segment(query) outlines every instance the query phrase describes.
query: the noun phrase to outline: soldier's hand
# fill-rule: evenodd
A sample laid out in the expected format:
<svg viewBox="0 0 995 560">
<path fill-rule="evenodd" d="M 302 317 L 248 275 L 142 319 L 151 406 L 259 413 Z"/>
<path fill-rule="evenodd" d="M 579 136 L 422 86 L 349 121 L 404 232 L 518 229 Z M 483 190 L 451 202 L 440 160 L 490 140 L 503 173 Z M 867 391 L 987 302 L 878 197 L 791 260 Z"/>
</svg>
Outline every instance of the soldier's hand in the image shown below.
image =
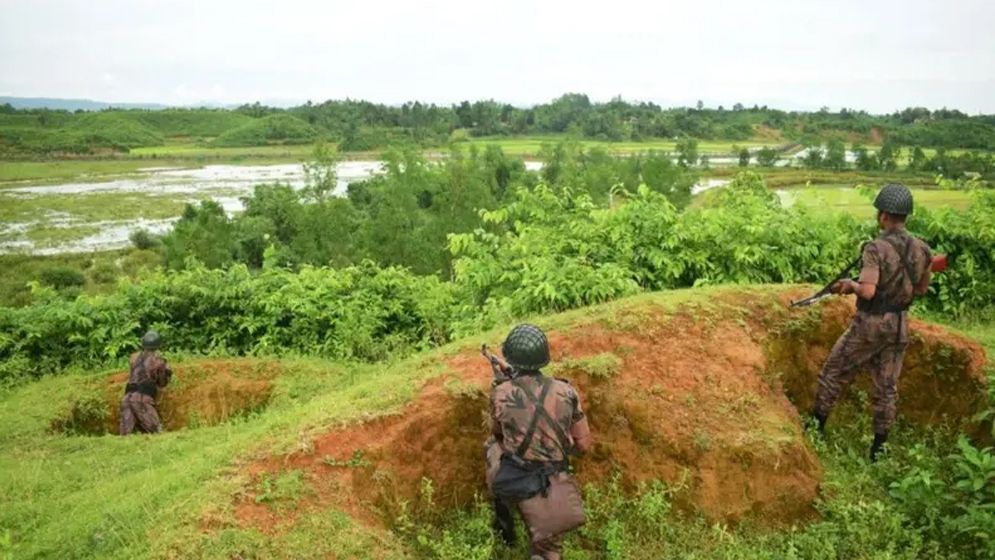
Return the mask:
<svg viewBox="0 0 995 560">
<path fill-rule="evenodd" d="M 853 281 L 848 279 L 844 279 L 834 283 L 830 290 L 833 294 L 849 294 L 854 292 Z"/>
</svg>

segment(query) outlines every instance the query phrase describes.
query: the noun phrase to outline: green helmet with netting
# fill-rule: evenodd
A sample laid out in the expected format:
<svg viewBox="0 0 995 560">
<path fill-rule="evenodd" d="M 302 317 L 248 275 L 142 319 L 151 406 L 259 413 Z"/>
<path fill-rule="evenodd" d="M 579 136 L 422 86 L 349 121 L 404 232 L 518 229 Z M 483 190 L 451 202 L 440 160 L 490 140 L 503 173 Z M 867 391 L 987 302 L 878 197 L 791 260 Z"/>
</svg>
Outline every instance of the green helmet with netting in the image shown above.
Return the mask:
<svg viewBox="0 0 995 560">
<path fill-rule="evenodd" d="M 162 341 L 161 336 L 156 331 L 150 330 L 142 337 L 141 342 L 142 348 L 148 350 L 154 350 L 160 348 Z"/>
<path fill-rule="evenodd" d="M 887 185 L 881 189 L 874 202 L 874 207 L 881 211 L 889 214 L 905 216 L 912 214 L 913 210 L 913 198 L 912 193 L 909 188 L 904 185 L 892 183 Z"/>
<path fill-rule="evenodd" d="M 536 326 L 528 324 L 520 324 L 512 329 L 502 346 L 502 353 L 506 361 L 517 370 L 530 371 L 536 371 L 548 364 L 550 360 L 550 354 L 548 341 L 542 330 Z"/>
</svg>

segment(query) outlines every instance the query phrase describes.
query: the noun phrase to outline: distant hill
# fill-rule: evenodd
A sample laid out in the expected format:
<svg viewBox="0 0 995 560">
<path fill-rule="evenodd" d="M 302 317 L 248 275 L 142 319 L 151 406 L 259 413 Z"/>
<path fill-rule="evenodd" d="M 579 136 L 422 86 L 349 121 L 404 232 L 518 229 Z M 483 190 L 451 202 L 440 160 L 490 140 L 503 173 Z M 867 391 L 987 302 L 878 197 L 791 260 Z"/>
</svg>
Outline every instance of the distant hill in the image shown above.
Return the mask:
<svg viewBox="0 0 995 560">
<path fill-rule="evenodd" d="M 8 104 L 18 109 L 37 109 L 42 108 L 73 111 L 79 110 L 94 111 L 105 109 L 110 107 L 130 109 L 143 109 L 158 110 L 167 108 L 167 105 L 154 103 L 114 103 L 84 99 L 67 99 L 38 97 L 34 98 L 0 96 L 0 105 Z"/>
</svg>

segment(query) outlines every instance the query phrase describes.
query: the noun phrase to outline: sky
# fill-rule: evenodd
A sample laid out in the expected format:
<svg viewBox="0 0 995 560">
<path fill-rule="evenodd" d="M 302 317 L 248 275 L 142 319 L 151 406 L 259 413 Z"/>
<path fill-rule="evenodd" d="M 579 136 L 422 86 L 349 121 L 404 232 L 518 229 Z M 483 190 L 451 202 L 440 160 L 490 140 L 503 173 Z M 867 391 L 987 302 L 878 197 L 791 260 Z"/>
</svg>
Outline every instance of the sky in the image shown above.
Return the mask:
<svg viewBox="0 0 995 560">
<path fill-rule="evenodd" d="M 708 107 L 761 104 L 787 109 L 851 108 L 883 113 L 910 106 L 956 108 L 969 113 L 995 113 L 995 3 L 985 0 L 867 0 L 637 1 L 586 2 L 582 1 L 363 0 L 357 1 L 145 0 L 0 0 L 0 95 L 91 99 L 115 102 L 154 102 L 176 104 L 263 102 L 284 103 L 349 98 L 394 104 L 415 100 L 445 104 L 464 100 L 493 99 L 522 106 L 548 101 L 566 92 L 582 92 L 601 102 L 617 96 L 634 101 L 651 101 L 667 106 L 692 105 L 700 98 Z"/>
</svg>

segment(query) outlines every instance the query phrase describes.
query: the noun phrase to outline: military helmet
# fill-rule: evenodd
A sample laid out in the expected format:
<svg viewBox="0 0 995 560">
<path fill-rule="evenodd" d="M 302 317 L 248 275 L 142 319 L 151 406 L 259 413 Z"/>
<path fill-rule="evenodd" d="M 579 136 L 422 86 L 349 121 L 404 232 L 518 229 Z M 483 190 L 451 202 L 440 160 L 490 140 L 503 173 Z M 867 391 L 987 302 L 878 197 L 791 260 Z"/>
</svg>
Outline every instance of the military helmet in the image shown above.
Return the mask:
<svg viewBox="0 0 995 560">
<path fill-rule="evenodd" d="M 913 210 L 913 197 L 909 188 L 904 185 L 892 183 L 885 186 L 878 194 L 874 202 L 874 207 L 880 211 L 890 214 L 906 216 L 912 214 Z"/>
<path fill-rule="evenodd" d="M 548 364 L 550 360 L 550 356 L 548 340 L 542 330 L 534 325 L 526 324 L 520 324 L 512 329 L 502 346 L 502 353 L 506 361 L 512 366 L 517 369 L 528 371 L 538 370 Z"/>
<path fill-rule="evenodd" d="M 158 349 L 161 345 L 161 337 L 156 331 L 150 330 L 142 337 L 141 342 L 142 348 L 151 350 Z"/>
</svg>

